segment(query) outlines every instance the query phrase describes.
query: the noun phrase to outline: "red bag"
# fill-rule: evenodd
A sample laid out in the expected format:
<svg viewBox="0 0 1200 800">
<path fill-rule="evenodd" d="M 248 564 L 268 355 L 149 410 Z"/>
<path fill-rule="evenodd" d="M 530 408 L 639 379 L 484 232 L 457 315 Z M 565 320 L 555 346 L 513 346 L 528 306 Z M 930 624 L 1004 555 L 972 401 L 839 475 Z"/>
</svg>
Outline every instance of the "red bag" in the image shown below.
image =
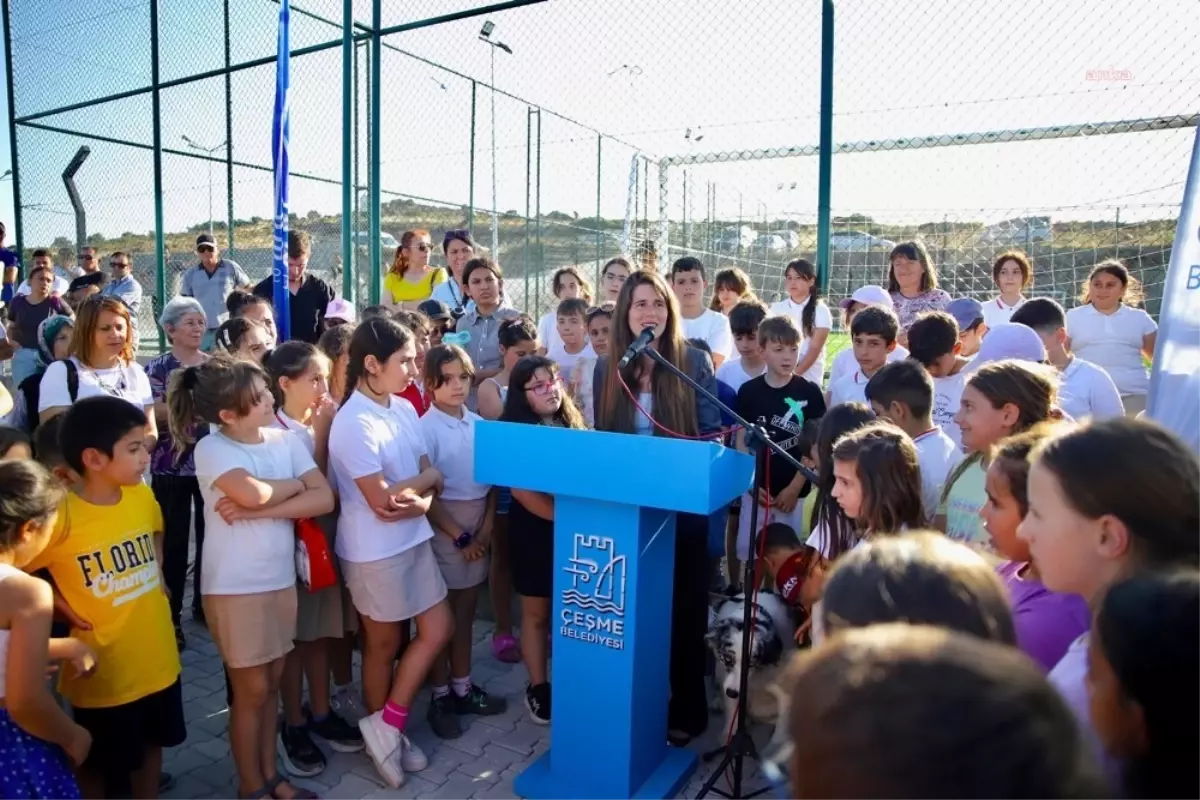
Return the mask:
<svg viewBox="0 0 1200 800">
<path fill-rule="evenodd" d="M 295 565 L 298 579 L 310 593 L 319 592 L 336 584 L 336 574 L 327 537 L 316 521 L 310 518 L 303 518 L 295 521 Z"/>
</svg>

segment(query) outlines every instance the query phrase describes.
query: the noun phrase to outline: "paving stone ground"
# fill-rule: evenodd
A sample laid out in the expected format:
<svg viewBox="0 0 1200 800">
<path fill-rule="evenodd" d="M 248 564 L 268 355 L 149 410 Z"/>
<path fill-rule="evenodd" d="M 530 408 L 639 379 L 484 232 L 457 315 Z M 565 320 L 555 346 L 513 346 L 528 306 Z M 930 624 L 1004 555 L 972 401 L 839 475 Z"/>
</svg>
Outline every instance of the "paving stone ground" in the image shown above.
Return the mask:
<svg viewBox="0 0 1200 800">
<path fill-rule="evenodd" d="M 443 742 L 435 738 L 424 719 L 429 695 L 425 690 L 413 710 L 410 737 L 426 751 L 431 764 L 425 771 L 408 775 L 405 785 L 396 791 L 386 787 L 366 753 L 342 754 L 323 749 L 329 761 L 326 770 L 316 778 L 292 781 L 329 798 L 514 798 L 513 779 L 549 746 L 549 727 L 532 724 L 523 705 L 523 693 L 527 678 L 523 665 L 506 665 L 492 658 L 490 647 L 491 623 L 476 621 L 474 628 L 475 645 L 472 678 L 492 693 L 509 699 L 509 710 L 502 716 L 471 719 L 461 739 Z M 164 766 L 178 781 L 166 798 L 228 798 L 237 796 L 235 773 L 228 742 L 225 688 L 221 662 L 207 630 L 189 620 L 185 610 L 184 628 L 189 644 L 183 652 L 183 694 L 188 731 L 186 744 L 166 752 Z M 723 731 L 720 715 L 713 715 L 708 733 L 690 746 L 701 752 L 713 749 Z M 680 797 L 694 798 L 717 762 L 702 763 Z M 763 786 L 765 781 L 756 763 L 747 760 L 746 792 Z M 754 738 L 761 745 L 766 741 L 769 731 L 758 725 Z"/>
</svg>

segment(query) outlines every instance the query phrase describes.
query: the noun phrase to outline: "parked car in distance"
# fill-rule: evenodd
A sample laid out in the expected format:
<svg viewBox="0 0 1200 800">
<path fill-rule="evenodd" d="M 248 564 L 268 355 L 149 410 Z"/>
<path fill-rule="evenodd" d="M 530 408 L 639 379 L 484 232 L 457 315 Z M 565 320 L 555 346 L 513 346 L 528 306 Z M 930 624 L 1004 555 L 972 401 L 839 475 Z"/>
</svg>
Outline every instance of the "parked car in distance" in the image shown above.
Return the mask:
<svg viewBox="0 0 1200 800">
<path fill-rule="evenodd" d="M 381 248 L 394 250 L 399 248 L 400 244 L 396 238 L 389 233 L 380 231 L 379 239 Z M 370 242 L 370 236 L 368 232 L 362 231 L 353 233 L 353 241 L 355 246 L 365 248 L 369 246 Z"/>
<path fill-rule="evenodd" d="M 786 244 L 788 250 L 794 250 L 799 248 L 801 244 L 800 234 L 796 231 L 790 230 L 785 230 L 777 232 L 777 235 L 781 236 Z"/>
<path fill-rule="evenodd" d="M 788 250 L 789 248 L 784 238 L 778 234 L 764 233 L 757 236 L 754 242 L 753 247 L 760 250 L 765 250 L 769 252 L 783 252 Z"/>
<path fill-rule="evenodd" d="M 984 228 L 980 235 L 980 242 L 986 244 L 1019 247 L 1034 243 L 1050 243 L 1053 238 L 1051 219 L 1043 216 L 1006 220 Z"/>
<path fill-rule="evenodd" d="M 750 226 L 744 225 L 739 228 L 733 228 L 723 231 L 717 241 L 717 251 L 722 252 L 736 252 L 754 247 L 758 237 L 758 232 Z"/>
<path fill-rule="evenodd" d="M 875 236 L 866 232 L 854 230 L 847 231 L 836 231 L 831 234 L 830 241 L 831 249 L 836 250 L 861 251 L 876 249 L 892 249 L 895 245 L 894 241 Z"/>
</svg>

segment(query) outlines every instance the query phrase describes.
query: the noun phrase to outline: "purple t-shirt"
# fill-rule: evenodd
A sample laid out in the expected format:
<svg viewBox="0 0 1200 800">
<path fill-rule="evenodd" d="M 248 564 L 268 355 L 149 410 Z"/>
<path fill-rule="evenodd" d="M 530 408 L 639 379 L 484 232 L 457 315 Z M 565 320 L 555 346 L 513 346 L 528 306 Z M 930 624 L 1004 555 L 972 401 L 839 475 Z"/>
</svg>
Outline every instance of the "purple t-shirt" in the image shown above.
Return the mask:
<svg viewBox="0 0 1200 800">
<path fill-rule="evenodd" d="M 1017 638 L 1020 649 L 1033 658 L 1047 674 L 1063 657 L 1072 643 L 1089 630 L 1091 617 L 1087 604 L 1080 596 L 1050 591 L 1039 581 L 1021 577 L 1020 573 L 1028 564 L 1009 561 L 996 570 L 1009 589 Z"/>
</svg>

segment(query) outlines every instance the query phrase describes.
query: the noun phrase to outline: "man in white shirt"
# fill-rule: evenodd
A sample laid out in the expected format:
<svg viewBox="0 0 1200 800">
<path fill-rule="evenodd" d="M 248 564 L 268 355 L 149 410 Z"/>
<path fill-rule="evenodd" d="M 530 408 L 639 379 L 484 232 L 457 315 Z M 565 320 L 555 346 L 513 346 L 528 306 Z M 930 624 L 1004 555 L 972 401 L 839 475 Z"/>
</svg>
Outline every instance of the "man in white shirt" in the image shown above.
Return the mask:
<svg viewBox="0 0 1200 800">
<path fill-rule="evenodd" d="M 1117 387 L 1105 370 L 1070 353 L 1067 349 L 1066 317 L 1061 305 L 1049 298 L 1032 298 L 1024 303 L 1013 315 L 1012 322 L 1030 327 L 1040 338 L 1045 347 L 1048 361 L 1060 372 L 1058 402 L 1063 411 L 1077 421 L 1086 418 L 1101 419 L 1123 416 L 1125 412 Z"/>
<path fill-rule="evenodd" d="M 707 287 L 705 268 L 699 259 L 689 256 L 675 260 L 671 270 L 671 283 L 679 304 L 684 327 L 683 336 L 688 339 L 700 339 L 707 343 L 712 352 L 714 367 L 718 367 L 733 354 L 733 338 L 728 319 L 721 313 L 705 307 L 704 303 Z"/>
<path fill-rule="evenodd" d="M 885 365 L 868 381 L 865 394 L 872 409 L 879 418 L 893 423 L 911 437 L 918 454 L 922 483 L 924 511 L 927 521 L 933 521 L 947 477 L 963 456 L 958 446 L 932 419 L 934 392 L 933 380 L 919 363 L 908 360 Z"/>
<path fill-rule="evenodd" d="M 69 289 L 69 281 L 59 274 L 58 270 L 54 266 L 50 252 L 45 249 L 38 249 L 33 251 L 30 272 L 34 268 L 41 267 L 49 271 L 52 276 L 51 294 L 60 297 L 65 296 Z M 16 295 L 27 295 L 31 293 L 31 288 L 27 278 L 21 282 L 16 291 Z"/>
</svg>

